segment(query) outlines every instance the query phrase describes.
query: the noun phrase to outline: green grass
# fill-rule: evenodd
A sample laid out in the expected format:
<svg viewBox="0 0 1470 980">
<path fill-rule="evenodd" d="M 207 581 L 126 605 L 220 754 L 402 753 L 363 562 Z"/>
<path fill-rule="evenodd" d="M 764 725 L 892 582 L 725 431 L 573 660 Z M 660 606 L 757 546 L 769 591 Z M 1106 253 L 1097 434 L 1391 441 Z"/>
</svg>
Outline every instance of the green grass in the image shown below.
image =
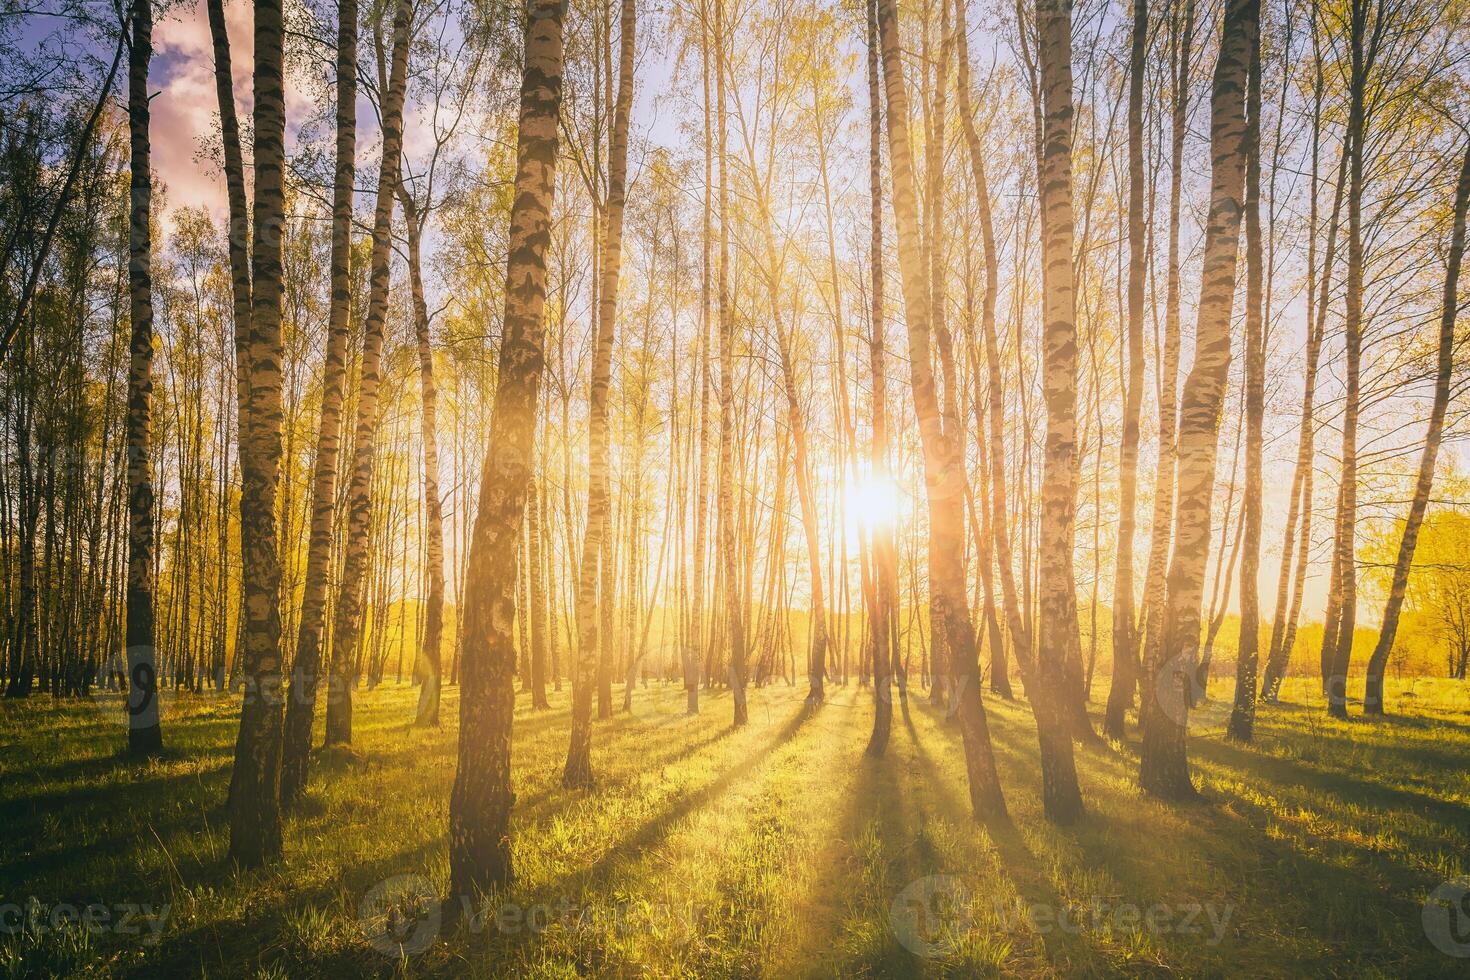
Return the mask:
<svg viewBox="0 0 1470 980">
<path fill-rule="evenodd" d="M 166 708 L 167 758 L 144 766 L 120 758 L 115 698 L 84 706 L 39 699 L 0 706 L 0 905 L 36 901 L 44 928 L 0 933 L 0 974 L 276 976 L 889 976 L 1224 975 L 1463 976 L 1467 963 L 1437 951 L 1424 936 L 1420 912 L 1431 889 L 1466 870 L 1470 817 L 1470 706 L 1465 685 L 1425 680 L 1390 687 L 1390 705 L 1403 713 L 1385 722 L 1331 722 L 1305 683 L 1289 684 L 1284 705 L 1263 710 L 1254 747 L 1224 741 L 1228 705 L 1216 700 L 1195 715 L 1191 754 L 1207 804 L 1172 808 L 1136 792 L 1134 745 L 1078 747 L 1087 818 L 1070 829 L 1042 821 L 1033 723 L 1026 705 L 987 701 L 1012 821 L 981 824 L 970 818 L 958 729 L 917 699 L 896 720 L 887 758 L 864 758 L 872 693 L 849 686 L 811 713 L 784 683 L 751 693 L 751 725 L 732 732 L 728 694 L 706 694 L 701 716 L 684 717 L 682 690 L 656 685 L 637 692 L 634 713 L 596 724 L 593 756 L 600 783 L 593 793 L 563 791 L 558 780 L 569 725 L 566 695 L 534 714 L 522 696 L 516 721 L 515 885 L 440 930 L 425 951 L 391 957 L 368 943 L 358 907 L 381 880 L 422 875 L 436 893 L 447 891 L 446 808 L 453 775 L 457 689 L 449 690 L 442 731 L 410 728 L 414 691 L 398 686 L 360 694 L 355 748 L 316 754 L 310 797 L 287 827 L 286 862 L 266 871 L 236 875 L 228 865 L 224 810 L 238 705 L 231 699 L 176 697 Z M 158 934 L 48 927 L 45 916 L 58 905 L 169 908 Z"/>
</svg>

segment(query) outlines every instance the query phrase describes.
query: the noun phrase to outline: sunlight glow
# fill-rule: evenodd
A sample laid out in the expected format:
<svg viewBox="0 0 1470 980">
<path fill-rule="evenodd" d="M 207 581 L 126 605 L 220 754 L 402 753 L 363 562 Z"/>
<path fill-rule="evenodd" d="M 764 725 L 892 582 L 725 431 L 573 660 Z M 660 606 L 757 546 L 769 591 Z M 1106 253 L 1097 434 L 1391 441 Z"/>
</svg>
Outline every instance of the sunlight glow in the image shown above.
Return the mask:
<svg viewBox="0 0 1470 980">
<path fill-rule="evenodd" d="M 858 527 L 865 530 L 895 526 L 899 515 L 900 495 L 898 487 L 893 478 L 869 473 L 856 479 L 848 479 L 844 486 L 846 510 L 850 520 Z"/>
</svg>

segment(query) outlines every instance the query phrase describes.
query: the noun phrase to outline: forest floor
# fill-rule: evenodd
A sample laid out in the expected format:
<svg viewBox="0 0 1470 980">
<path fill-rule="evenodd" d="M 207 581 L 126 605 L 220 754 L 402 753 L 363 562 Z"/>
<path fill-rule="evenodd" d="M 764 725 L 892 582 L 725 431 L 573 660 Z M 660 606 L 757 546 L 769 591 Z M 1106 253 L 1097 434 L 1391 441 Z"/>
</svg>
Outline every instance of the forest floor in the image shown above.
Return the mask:
<svg viewBox="0 0 1470 980">
<path fill-rule="evenodd" d="M 359 694 L 354 748 L 316 753 L 309 797 L 287 826 L 286 862 L 268 870 L 236 875 L 227 864 L 226 798 L 236 725 L 236 699 L 177 695 L 164 703 L 168 756 L 146 766 L 120 759 L 116 696 L 82 706 L 37 698 L 0 707 L 0 974 L 295 977 L 392 975 L 577 976 L 1245 975 L 1466 976 L 1467 962 L 1435 947 L 1470 955 L 1464 907 L 1439 916 L 1461 930 L 1426 928 L 1426 899 L 1470 865 L 1470 688 L 1450 681 L 1391 682 L 1389 721 L 1330 722 L 1306 682 L 1288 683 L 1283 705 L 1262 709 L 1255 746 L 1226 742 L 1227 684 L 1192 719 L 1191 756 L 1205 803 L 1170 807 L 1137 793 L 1135 744 L 1078 746 L 1078 765 L 1089 814 L 1073 828 L 1055 828 L 1042 819 L 1034 726 L 1026 704 L 986 700 L 1011 819 L 979 824 L 970 816 L 958 727 L 917 695 L 898 713 L 884 759 L 863 756 L 872 713 L 869 689 L 832 687 L 827 704 L 804 712 L 800 689 L 780 684 L 751 692 L 749 726 L 732 731 L 729 694 L 706 691 L 699 716 L 684 716 L 682 689 L 658 684 L 636 691 L 634 708 L 594 727 L 595 792 L 567 792 L 558 785 L 570 717 L 565 692 L 540 713 L 518 698 L 514 748 L 516 885 L 456 917 L 437 903 L 447 886 L 447 805 L 455 767 L 457 688 L 447 690 L 442 730 L 410 728 L 415 690 L 397 685 Z M 383 909 L 399 908 L 396 933 L 384 935 Z"/>
</svg>

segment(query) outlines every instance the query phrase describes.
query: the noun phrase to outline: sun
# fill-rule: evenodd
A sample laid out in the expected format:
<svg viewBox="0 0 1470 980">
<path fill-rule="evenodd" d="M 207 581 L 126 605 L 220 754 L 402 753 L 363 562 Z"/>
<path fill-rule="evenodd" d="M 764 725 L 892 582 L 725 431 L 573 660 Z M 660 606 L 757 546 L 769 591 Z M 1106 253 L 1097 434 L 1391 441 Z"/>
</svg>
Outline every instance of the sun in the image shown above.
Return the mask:
<svg viewBox="0 0 1470 980">
<path fill-rule="evenodd" d="M 846 512 L 851 522 L 859 528 L 865 530 L 896 526 L 899 514 L 900 493 L 896 482 L 889 476 L 870 473 L 859 477 L 846 480 L 844 486 Z"/>
</svg>

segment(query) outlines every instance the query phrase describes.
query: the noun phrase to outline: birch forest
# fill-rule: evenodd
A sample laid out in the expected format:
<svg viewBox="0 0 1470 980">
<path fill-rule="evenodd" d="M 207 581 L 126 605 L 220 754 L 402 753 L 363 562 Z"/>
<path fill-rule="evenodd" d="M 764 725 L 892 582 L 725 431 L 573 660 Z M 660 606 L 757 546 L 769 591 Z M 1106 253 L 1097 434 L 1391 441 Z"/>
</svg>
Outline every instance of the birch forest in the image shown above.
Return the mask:
<svg viewBox="0 0 1470 980">
<path fill-rule="evenodd" d="M 1470 285 L 1462 282 L 1470 201 L 1470 2 L 1438 0 L 0 0 L 0 913 L 0 975 L 353 977 L 1465 976 L 1470 929 Z"/>
</svg>

